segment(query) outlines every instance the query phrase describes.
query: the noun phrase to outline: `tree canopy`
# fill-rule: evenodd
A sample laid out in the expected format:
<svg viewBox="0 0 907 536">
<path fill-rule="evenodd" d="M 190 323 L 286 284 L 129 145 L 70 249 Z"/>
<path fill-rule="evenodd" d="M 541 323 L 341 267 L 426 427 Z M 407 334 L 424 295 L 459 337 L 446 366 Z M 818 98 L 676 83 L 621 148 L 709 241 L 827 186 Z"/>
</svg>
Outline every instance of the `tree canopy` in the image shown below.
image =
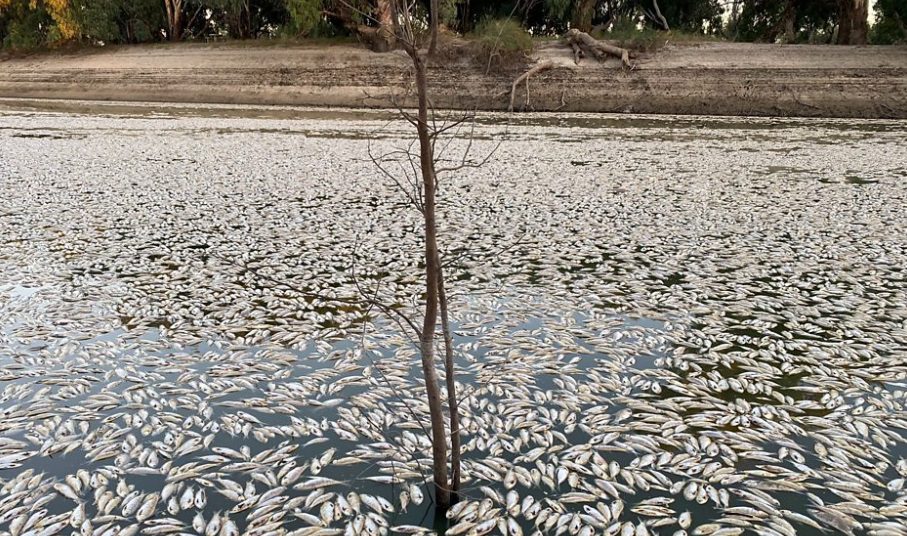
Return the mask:
<svg viewBox="0 0 907 536">
<path fill-rule="evenodd" d="M 876 7 L 876 23 L 873 29 L 872 34 L 873 41 L 882 44 L 889 44 L 901 42 L 907 42 L 907 0 L 877 0 Z"/>
</svg>

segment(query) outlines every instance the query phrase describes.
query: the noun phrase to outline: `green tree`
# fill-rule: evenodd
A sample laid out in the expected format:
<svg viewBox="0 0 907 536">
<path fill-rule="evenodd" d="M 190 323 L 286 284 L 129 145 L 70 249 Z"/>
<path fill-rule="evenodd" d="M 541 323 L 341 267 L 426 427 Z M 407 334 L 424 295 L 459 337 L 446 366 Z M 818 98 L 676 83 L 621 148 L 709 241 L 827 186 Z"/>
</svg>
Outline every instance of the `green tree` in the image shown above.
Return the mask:
<svg viewBox="0 0 907 536">
<path fill-rule="evenodd" d="M 716 34 L 723 30 L 722 19 L 724 11 L 722 3 L 717 0 L 679 0 L 667 1 L 662 0 L 659 4 L 664 16 L 671 28 L 695 33 Z"/>
<path fill-rule="evenodd" d="M 307 36 L 312 34 L 318 27 L 321 23 L 323 18 L 323 0 L 286 0 L 286 6 L 288 14 L 288 19 L 285 27 L 288 33 L 295 36 Z"/>
<path fill-rule="evenodd" d="M 54 41 L 56 37 L 54 21 L 50 14 L 44 7 L 43 3 L 34 3 L 28 0 L 0 0 L 0 38 L 4 48 L 19 49 L 31 49 L 45 46 Z"/>
<path fill-rule="evenodd" d="M 318 23 L 321 11 L 322 0 L 186 0 L 183 17 L 185 24 L 185 38 L 198 38 L 208 36 L 228 36 L 235 39 L 247 39 L 273 36 L 280 31 L 293 36 L 307 34 L 307 23 L 303 21 L 309 12 L 314 19 L 313 23 Z"/>
<path fill-rule="evenodd" d="M 876 11 L 876 22 L 871 31 L 871 39 L 873 43 L 880 44 L 894 44 L 907 42 L 907 0 L 877 0 L 875 7 Z"/>
<path fill-rule="evenodd" d="M 827 0 L 745 0 L 738 17 L 729 22 L 729 34 L 736 39 L 747 41 L 778 42 L 830 42 L 835 32 L 839 14 L 836 4 Z"/>
<path fill-rule="evenodd" d="M 102 41 L 106 43 L 139 43 L 157 40 L 162 36 L 161 31 L 165 24 L 162 6 L 158 0 L 74 0 L 74 9 L 83 37 L 91 41 Z"/>
<path fill-rule="evenodd" d="M 561 33 L 569 27 L 588 32 L 595 27 L 606 28 L 624 21 L 630 21 L 631 26 L 641 22 L 657 29 L 664 30 L 676 28 L 691 32 L 716 33 L 721 30 L 723 9 L 721 0 L 674 0 L 669 2 L 664 0 L 550 0 L 545 0 L 542 11 L 533 4 L 529 9 L 526 18 L 528 26 L 537 29 L 545 29 L 552 33 Z M 538 16 L 544 11 L 542 18 Z"/>
<path fill-rule="evenodd" d="M 0 0 L 0 35 L 7 47 L 18 48 L 35 48 L 72 40 L 79 36 L 79 27 L 69 0 Z"/>
</svg>

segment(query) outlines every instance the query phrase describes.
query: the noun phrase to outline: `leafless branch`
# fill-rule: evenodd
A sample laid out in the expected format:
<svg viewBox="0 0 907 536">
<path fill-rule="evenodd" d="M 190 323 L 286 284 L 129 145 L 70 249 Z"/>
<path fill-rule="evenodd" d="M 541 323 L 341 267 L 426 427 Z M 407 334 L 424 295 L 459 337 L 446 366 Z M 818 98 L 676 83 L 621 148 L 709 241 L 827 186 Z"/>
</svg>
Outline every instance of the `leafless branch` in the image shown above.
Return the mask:
<svg viewBox="0 0 907 536">
<path fill-rule="evenodd" d="M 447 268 L 452 266 L 462 260 L 470 257 L 470 251 L 468 248 L 464 248 L 457 252 L 455 256 L 442 262 L 442 267 Z M 517 237 L 518 238 L 503 248 L 495 251 L 494 255 L 499 256 L 512 250 L 523 243 L 524 243 L 524 238 L 527 236 L 528 232 L 524 232 Z"/>
<path fill-rule="evenodd" d="M 422 332 L 414 322 L 406 315 L 401 311 L 382 302 L 378 299 L 378 295 L 380 287 L 380 280 L 378 283 L 373 294 L 368 293 L 361 285 L 358 278 L 356 270 L 357 263 L 356 262 L 359 244 L 357 240 L 352 253 L 351 272 L 353 282 L 363 301 L 367 304 L 369 309 L 376 307 L 396 323 L 403 333 L 407 334 L 406 325 L 410 328 L 416 336 L 414 339 L 410 337 L 410 341 L 417 350 L 419 345 L 416 341 L 420 340 Z"/>
<path fill-rule="evenodd" d="M 375 166 L 386 178 L 390 179 L 407 198 L 410 202 L 418 208 L 421 206 L 420 196 L 416 176 L 415 174 L 412 179 L 403 167 L 406 185 L 393 173 L 385 167 L 384 161 L 392 156 L 400 154 L 401 150 L 398 150 L 376 156 L 372 151 L 371 142 L 371 137 L 367 145 L 367 151 L 372 162 Z M 409 152 L 405 150 L 406 158 L 411 162 L 412 159 Z M 393 162 L 400 164 L 399 159 L 394 159 Z"/>
</svg>

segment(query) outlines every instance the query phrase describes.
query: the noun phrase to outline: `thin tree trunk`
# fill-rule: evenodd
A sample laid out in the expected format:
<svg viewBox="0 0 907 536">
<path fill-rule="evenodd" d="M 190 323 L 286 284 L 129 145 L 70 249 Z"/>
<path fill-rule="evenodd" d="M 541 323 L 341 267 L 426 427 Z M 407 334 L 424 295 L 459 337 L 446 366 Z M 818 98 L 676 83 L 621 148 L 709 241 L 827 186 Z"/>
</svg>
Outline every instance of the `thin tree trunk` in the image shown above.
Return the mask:
<svg viewBox="0 0 907 536">
<path fill-rule="evenodd" d="M 440 4 L 439 0 L 431 0 L 430 5 L 430 29 L 431 33 L 429 51 L 428 50 L 429 55 L 435 55 L 437 51 L 437 46 L 439 27 L 439 18 Z"/>
<path fill-rule="evenodd" d="M 867 44 L 868 30 L 868 0 L 854 0 L 854 14 L 852 18 L 851 44 L 862 45 Z"/>
<path fill-rule="evenodd" d="M 467 33 L 473 29 L 471 21 L 470 0 L 466 0 L 463 10 L 460 25 L 458 29 L 461 33 Z"/>
<path fill-rule="evenodd" d="M 670 27 L 666 19 L 663 15 L 658 4 L 658 0 L 652 0 L 656 22 L 660 25 L 662 30 L 669 31 Z"/>
<path fill-rule="evenodd" d="M 734 30 L 730 38 L 734 41 L 738 40 L 737 39 L 739 34 L 739 20 L 740 4 L 741 0 L 733 0 L 730 18 L 729 22 L 730 26 L 729 27 Z"/>
<path fill-rule="evenodd" d="M 448 406 L 450 418 L 451 453 L 451 470 L 450 481 L 451 503 L 456 503 L 461 485 L 461 445 L 458 401 L 455 380 L 455 369 L 453 351 L 453 345 L 448 312 L 448 302 L 445 289 L 443 270 L 440 265 L 439 258 L 438 281 L 438 289 L 442 330 L 444 339 L 445 357 L 445 367 L 446 373 L 445 378 L 448 397 Z"/>
<path fill-rule="evenodd" d="M 421 171 L 423 182 L 423 210 L 425 234 L 426 292 L 425 313 L 420 342 L 422 364 L 431 421 L 433 469 L 437 507 L 442 511 L 448 510 L 450 503 L 450 495 L 447 475 L 446 434 L 438 376 L 435 366 L 434 341 L 438 317 L 438 284 L 440 273 L 435 207 L 436 183 L 433 154 L 428 121 L 427 79 L 425 62 L 413 44 L 407 44 L 407 51 L 413 61 L 418 97 L 418 114 L 417 129 L 420 146 Z"/>
<path fill-rule="evenodd" d="M 174 20 L 172 26 L 172 30 L 171 41 L 179 41 L 182 37 L 183 30 L 182 23 L 182 7 L 181 2 L 177 2 L 174 14 Z"/>
<path fill-rule="evenodd" d="M 173 8 L 170 0 L 164 0 L 164 4 L 165 8 L 168 27 L 168 39 L 172 40 L 173 28 L 172 19 L 173 21 Z"/>
<path fill-rule="evenodd" d="M 783 17 L 784 31 L 784 41 L 787 43 L 793 43 L 796 39 L 796 29 L 795 25 L 796 19 L 796 9 L 794 0 L 787 0 Z"/>
<path fill-rule="evenodd" d="M 242 3 L 240 10 L 240 32 L 242 38 L 247 39 L 252 37 L 252 21 L 251 6 L 247 0 Z"/>
</svg>

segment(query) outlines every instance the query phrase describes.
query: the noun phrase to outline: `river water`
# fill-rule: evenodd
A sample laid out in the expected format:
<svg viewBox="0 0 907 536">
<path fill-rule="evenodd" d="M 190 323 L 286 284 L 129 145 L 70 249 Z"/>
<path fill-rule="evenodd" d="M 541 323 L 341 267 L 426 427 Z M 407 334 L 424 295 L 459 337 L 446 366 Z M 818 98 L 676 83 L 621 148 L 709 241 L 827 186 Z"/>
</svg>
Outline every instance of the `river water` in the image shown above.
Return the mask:
<svg viewBox="0 0 907 536">
<path fill-rule="evenodd" d="M 464 448 L 464 498 L 449 519 L 435 516 L 431 496 L 427 418 L 417 352 L 406 323 L 361 304 L 365 294 L 417 320 L 420 285 L 420 214 L 406 204 L 412 169 L 399 155 L 412 143 L 411 127 L 388 113 L 277 108 L 3 102 L 0 122 L 0 532 L 13 534 L 300 534 L 450 533 L 689 534 L 907 534 L 907 160 L 907 122 L 580 115 L 483 115 L 438 142 L 441 168 L 488 161 L 440 176 L 440 229 L 451 296 Z"/>
</svg>

